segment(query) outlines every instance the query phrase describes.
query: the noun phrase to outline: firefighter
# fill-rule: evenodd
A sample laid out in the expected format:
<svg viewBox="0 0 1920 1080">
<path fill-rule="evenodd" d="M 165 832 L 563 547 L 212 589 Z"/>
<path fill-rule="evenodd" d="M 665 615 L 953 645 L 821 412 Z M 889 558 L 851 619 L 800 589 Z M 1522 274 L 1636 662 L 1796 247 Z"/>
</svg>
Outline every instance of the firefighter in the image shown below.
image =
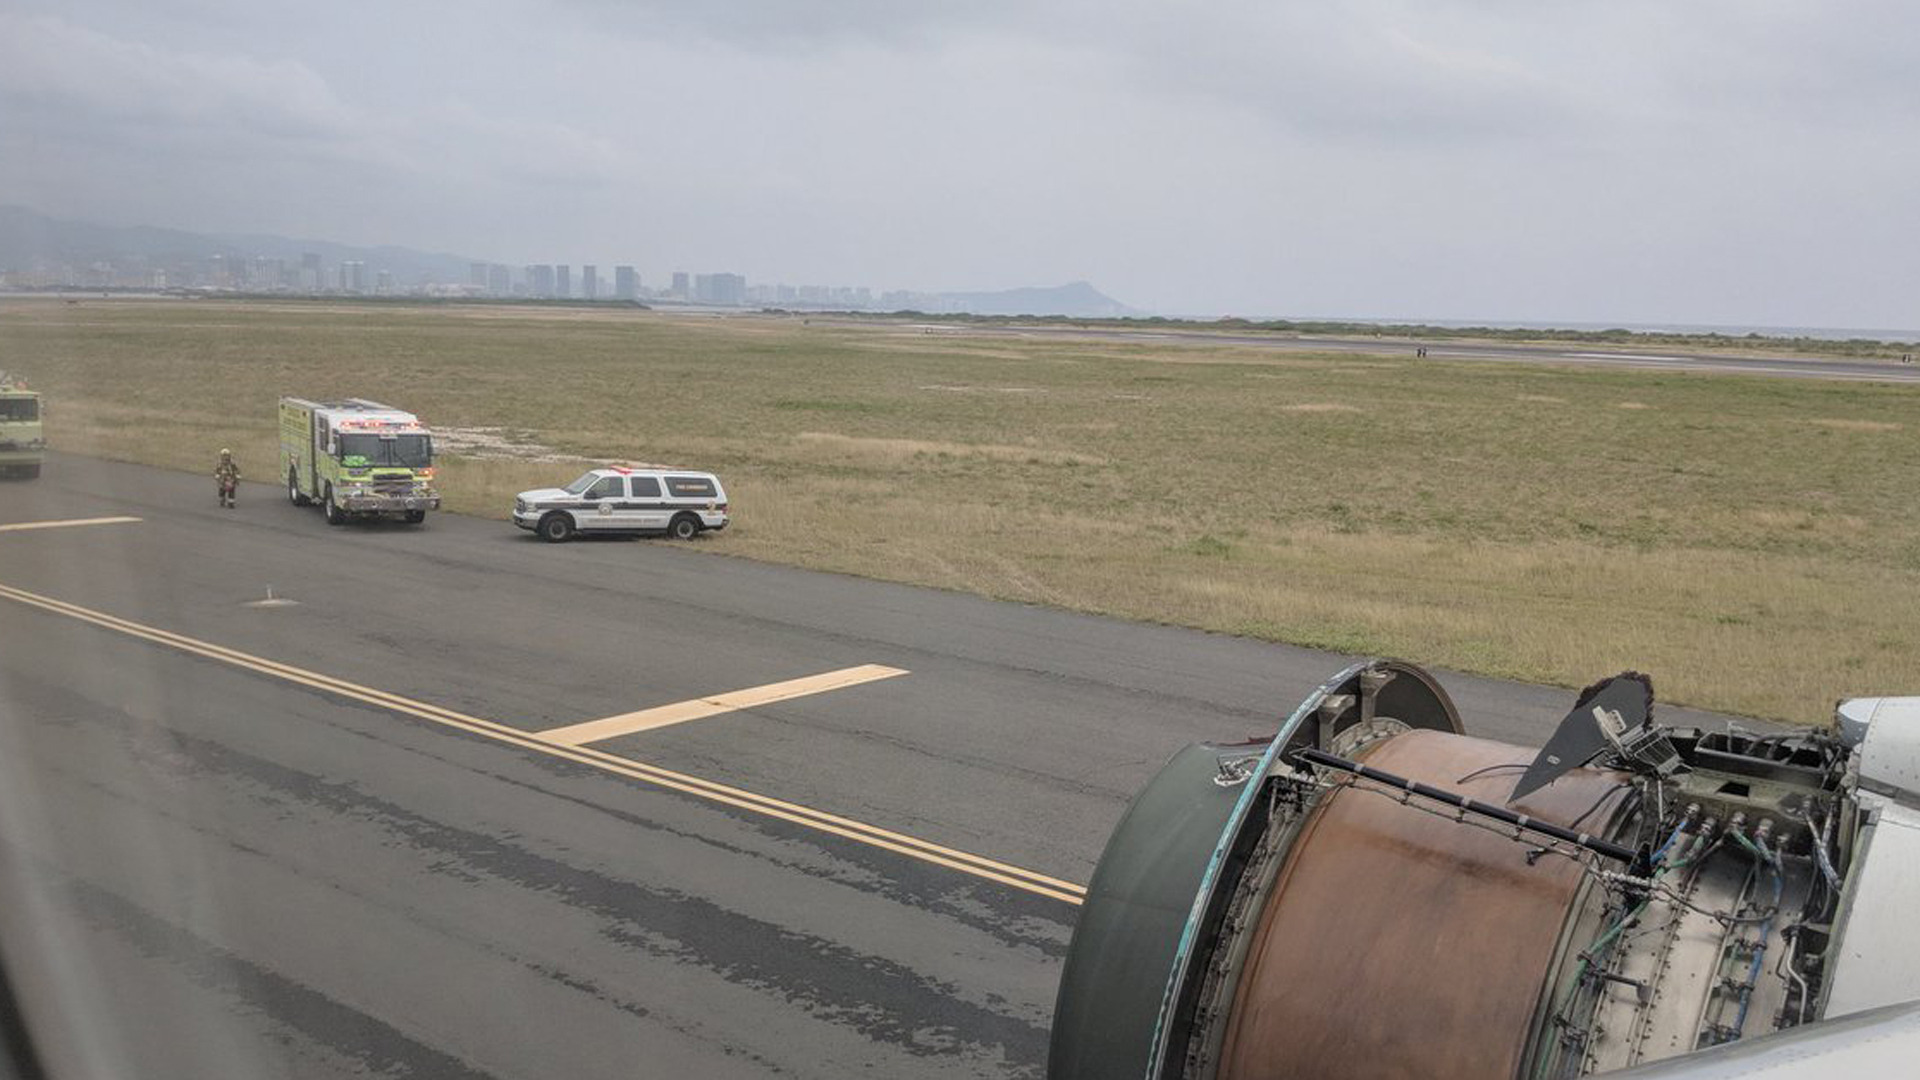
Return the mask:
<svg viewBox="0 0 1920 1080">
<path fill-rule="evenodd" d="M 223 448 L 220 452 L 219 460 L 214 473 L 217 482 L 220 505 L 224 508 L 234 508 L 237 489 L 237 482 L 241 475 L 241 470 L 234 460 L 230 449 Z"/>
</svg>

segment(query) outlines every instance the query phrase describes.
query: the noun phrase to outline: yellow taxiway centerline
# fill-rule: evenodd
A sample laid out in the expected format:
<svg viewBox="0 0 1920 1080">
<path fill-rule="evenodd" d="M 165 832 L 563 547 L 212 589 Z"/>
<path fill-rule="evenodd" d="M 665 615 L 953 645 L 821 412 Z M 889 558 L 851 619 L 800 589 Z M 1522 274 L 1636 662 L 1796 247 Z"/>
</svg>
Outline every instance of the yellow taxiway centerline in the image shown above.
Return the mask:
<svg viewBox="0 0 1920 1080">
<path fill-rule="evenodd" d="M 110 516 L 94 518 L 42 521 L 7 524 L 0 524 L 0 532 L 21 531 L 84 526 L 140 522 L 142 518 L 129 516 Z"/>
<path fill-rule="evenodd" d="M 546 730 L 538 733 L 541 739 L 564 745 L 576 746 L 707 717 L 908 674 L 907 670 L 873 664 L 868 664 L 758 687 L 720 694 Z"/>
<path fill-rule="evenodd" d="M 1081 905 L 1086 891 L 1083 886 L 851 819 L 584 747 L 555 743 L 533 733 L 181 635 L 1 584 L 0 597 L 147 641 L 463 731 L 545 755 L 592 766 L 633 779 L 799 825 L 1067 903 Z"/>
</svg>

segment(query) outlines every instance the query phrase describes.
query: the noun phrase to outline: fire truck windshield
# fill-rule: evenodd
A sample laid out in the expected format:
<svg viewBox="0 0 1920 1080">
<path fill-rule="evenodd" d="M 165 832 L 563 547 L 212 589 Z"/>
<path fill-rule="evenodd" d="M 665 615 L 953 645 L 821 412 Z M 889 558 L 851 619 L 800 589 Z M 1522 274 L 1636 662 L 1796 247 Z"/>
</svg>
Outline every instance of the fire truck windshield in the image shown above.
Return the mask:
<svg viewBox="0 0 1920 1080">
<path fill-rule="evenodd" d="M 342 434 L 339 440 L 340 459 L 345 464 L 359 464 L 349 459 L 359 458 L 366 465 L 380 467 L 422 468 L 431 464 L 430 436 L 423 434 L 377 435 L 371 434 Z"/>
</svg>

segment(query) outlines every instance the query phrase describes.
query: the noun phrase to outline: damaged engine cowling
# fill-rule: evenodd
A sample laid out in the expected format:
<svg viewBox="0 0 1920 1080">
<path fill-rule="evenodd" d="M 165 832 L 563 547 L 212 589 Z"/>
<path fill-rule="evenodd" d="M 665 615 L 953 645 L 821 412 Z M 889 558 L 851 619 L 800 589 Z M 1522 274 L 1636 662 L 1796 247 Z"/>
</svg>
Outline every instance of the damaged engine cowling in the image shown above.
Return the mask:
<svg viewBox="0 0 1920 1080">
<path fill-rule="evenodd" d="M 1920 997 L 1920 736 L 1920 698 L 1845 702 L 1834 728 L 1763 735 L 1662 728 L 1653 722 L 1651 680 L 1629 672 L 1587 688 L 1543 752 L 1469 737 L 1439 683 L 1413 664 L 1379 659 L 1350 666 L 1306 698 L 1270 741 L 1186 747 L 1138 794 L 1107 845 L 1090 887 L 1062 977 L 1049 1062 L 1052 1080 L 1252 1080 L 1256 1078 L 1534 1078 L 1586 1076 L 1692 1055 L 1705 1064 L 1730 1043 L 1759 1054 L 1826 1018 Z M 1886 1020 L 1920 1040 L 1920 1009 Z"/>
</svg>

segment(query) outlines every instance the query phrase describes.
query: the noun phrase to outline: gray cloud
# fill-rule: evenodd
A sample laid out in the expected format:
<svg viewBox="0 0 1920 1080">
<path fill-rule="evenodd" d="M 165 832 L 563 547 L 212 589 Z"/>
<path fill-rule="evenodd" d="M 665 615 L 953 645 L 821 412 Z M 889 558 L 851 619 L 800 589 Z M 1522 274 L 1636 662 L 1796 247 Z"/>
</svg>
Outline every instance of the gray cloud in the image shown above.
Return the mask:
<svg viewBox="0 0 1920 1080">
<path fill-rule="evenodd" d="M 1030 29 L 1053 5 L 1012 0 L 978 0 L 972 3 L 948 3 L 941 0 L 842 0 L 832 3 L 810 3 L 787 0 L 737 0 L 722 4 L 689 4 L 666 0 L 563 0 L 583 22 L 630 35 L 657 37 L 663 32 L 698 36 L 729 45 L 775 51 L 860 42 L 937 46 L 941 34 L 959 31 Z"/>
<path fill-rule="evenodd" d="M 74 216 L 213 229 L 315 233 L 351 242 L 396 242 L 512 261 L 638 262 L 650 277 L 675 268 L 740 270 L 755 278 L 933 288 L 989 287 L 1088 278 L 1131 303 L 1170 311 L 1856 324 L 1910 322 L 1920 210 L 1910 196 L 1920 79 L 1906 54 L 1920 17 L 1897 2 L 1570 0 L 1369 0 L 1317 5 L 1069 0 L 981 3 L 699 4 L 571 0 L 545 6 L 486 1 L 284 7 L 201 0 L 160 9 L 128 0 L 23 0 L 0 27 L 0 198 Z"/>
<path fill-rule="evenodd" d="M 265 62 L 243 57 L 167 51 L 50 17 L 0 16 L 0 100 L 21 123 L 36 123 L 63 112 L 77 135 L 139 138 L 144 132 L 191 129 L 296 141 L 339 139 L 354 119 L 322 79 L 304 64 L 288 59 Z"/>
</svg>

